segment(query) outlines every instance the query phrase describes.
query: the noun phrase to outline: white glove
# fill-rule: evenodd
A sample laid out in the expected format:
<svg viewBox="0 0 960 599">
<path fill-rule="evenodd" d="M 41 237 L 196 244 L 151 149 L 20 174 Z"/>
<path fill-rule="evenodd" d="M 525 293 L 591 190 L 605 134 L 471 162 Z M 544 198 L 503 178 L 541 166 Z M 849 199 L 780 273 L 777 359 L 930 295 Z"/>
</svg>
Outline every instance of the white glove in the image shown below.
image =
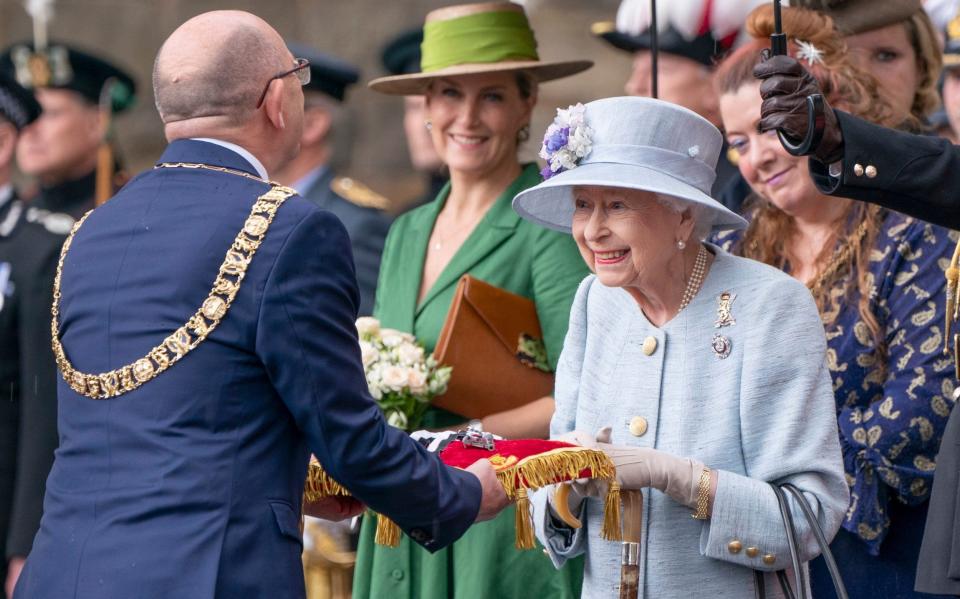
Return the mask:
<svg viewBox="0 0 960 599">
<path fill-rule="evenodd" d="M 596 450 L 598 443 L 610 443 L 612 427 L 606 426 L 601 428 L 593 435 L 580 430 L 574 430 L 552 439 L 556 441 L 560 441 Z"/>
<path fill-rule="evenodd" d="M 705 465 L 701 461 L 689 458 L 682 458 L 651 448 L 613 445 L 601 443 L 598 447 L 608 454 L 615 466 L 618 482 L 623 489 L 634 490 L 651 487 L 660 490 L 681 504 L 694 509 L 697 504 L 700 477 Z"/>
</svg>

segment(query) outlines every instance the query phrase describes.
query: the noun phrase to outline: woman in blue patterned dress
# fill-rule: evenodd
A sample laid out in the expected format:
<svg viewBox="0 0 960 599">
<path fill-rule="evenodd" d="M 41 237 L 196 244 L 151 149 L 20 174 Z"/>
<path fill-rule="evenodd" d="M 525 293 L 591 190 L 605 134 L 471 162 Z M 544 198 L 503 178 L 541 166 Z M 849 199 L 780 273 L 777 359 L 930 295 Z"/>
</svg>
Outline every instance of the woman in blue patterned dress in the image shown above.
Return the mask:
<svg viewBox="0 0 960 599">
<path fill-rule="evenodd" d="M 913 584 L 939 441 L 952 405 L 952 357 L 944 354 L 944 273 L 956 238 L 945 229 L 870 205 L 820 195 L 809 176 L 806 160 L 785 153 L 775 133 L 757 133 L 760 112 L 759 82 L 751 75 L 772 32 L 772 9 L 765 6 L 751 14 L 747 27 L 755 39 L 735 52 L 721 65 L 716 78 L 727 141 L 739 157 L 738 166 L 755 193 L 747 212 L 751 222 L 748 229 L 717 240 L 732 252 L 776 266 L 809 285 L 820 310 L 828 341 L 828 362 L 833 379 L 845 468 L 851 491 L 850 507 L 832 547 L 852 597 L 914 597 Z M 828 18 L 805 9 L 784 9 L 784 31 L 791 40 L 790 51 L 818 80 L 831 105 L 882 124 L 891 125 L 890 109 L 876 100 L 875 81 L 849 64 L 843 42 Z M 813 597 L 832 597 L 832 586 L 821 559 L 811 565 Z"/>
</svg>

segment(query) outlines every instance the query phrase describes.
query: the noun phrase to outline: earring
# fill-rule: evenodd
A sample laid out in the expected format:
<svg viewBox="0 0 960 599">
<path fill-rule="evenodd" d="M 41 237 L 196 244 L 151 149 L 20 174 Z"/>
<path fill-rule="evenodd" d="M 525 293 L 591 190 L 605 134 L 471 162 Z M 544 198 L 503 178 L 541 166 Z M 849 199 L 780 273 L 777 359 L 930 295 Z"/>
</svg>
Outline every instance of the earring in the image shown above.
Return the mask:
<svg viewBox="0 0 960 599">
<path fill-rule="evenodd" d="M 686 245 L 685 241 L 681 240 L 677 240 L 677 248 L 681 251 L 685 249 Z"/>
<path fill-rule="evenodd" d="M 425 128 L 429 131 L 430 130 L 432 130 L 432 123 L 430 120 L 426 120 L 424 123 Z"/>
<path fill-rule="evenodd" d="M 517 134 L 517 139 L 518 143 L 523 143 L 529 140 L 530 136 L 530 127 L 529 123 L 520 128 Z"/>
</svg>

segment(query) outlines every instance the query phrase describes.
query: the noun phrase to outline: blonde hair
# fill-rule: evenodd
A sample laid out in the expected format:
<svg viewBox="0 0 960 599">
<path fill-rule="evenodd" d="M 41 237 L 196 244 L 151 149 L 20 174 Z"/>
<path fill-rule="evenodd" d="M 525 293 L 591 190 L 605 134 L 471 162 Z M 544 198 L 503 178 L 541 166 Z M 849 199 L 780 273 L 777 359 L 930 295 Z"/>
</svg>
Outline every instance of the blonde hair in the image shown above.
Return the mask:
<svg viewBox="0 0 960 599">
<path fill-rule="evenodd" d="M 830 242 L 826 243 L 816 259 L 817 275 L 809 285 L 825 325 L 831 325 L 839 314 L 839 306 L 857 293 L 858 314 L 869 330 L 878 358 L 885 354 L 884 332 L 870 306 L 874 281 L 869 269 L 869 256 L 881 228 L 884 213 L 878 206 L 850 200 L 849 207 L 837 221 Z M 822 62 L 804 61 L 803 65 L 817 81 L 830 103 L 866 120 L 889 126 L 898 124 L 891 107 L 877 95 L 877 82 L 871 75 L 856 67 L 848 58 L 846 43 L 836 31 L 831 17 L 815 11 L 794 7 L 784 7 L 782 13 L 783 30 L 790 40 L 787 51 L 794 57 L 799 49 L 794 39 L 814 45 L 822 54 Z M 747 201 L 751 222 L 738 247 L 742 255 L 786 270 L 791 261 L 790 241 L 796 237 L 795 219 L 755 192 Z M 765 5 L 754 10 L 748 17 L 746 29 L 754 40 L 739 48 L 720 64 L 715 77 L 715 85 L 720 95 L 735 92 L 744 85 L 757 83 L 752 74 L 753 67 L 762 60 L 762 51 L 769 46 L 769 36 L 774 30 L 772 7 Z M 883 368 L 886 360 L 877 359 L 878 368 Z"/>
<path fill-rule="evenodd" d="M 917 65 L 920 76 L 920 81 L 914 96 L 911 112 L 921 123 L 940 106 L 941 101 L 937 86 L 943 67 L 942 50 L 937 32 L 925 10 L 919 10 L 907 20 L 903 22 L 909 39 L 916 53 Z"/>
</svg>

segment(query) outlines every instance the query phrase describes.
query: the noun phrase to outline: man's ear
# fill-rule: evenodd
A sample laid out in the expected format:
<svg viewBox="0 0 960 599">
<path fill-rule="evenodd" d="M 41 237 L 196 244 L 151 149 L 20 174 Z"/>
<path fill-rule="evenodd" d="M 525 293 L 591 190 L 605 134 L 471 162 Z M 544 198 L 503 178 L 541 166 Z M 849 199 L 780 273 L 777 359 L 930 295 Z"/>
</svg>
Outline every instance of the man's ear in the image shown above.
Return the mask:
<svg viewBox="0 0 960 599">
<path fill-rule="evenodd" d="M 280 79 L 275 79 L 270 82 L 262 107 L 268 119 L 276 129 L 285 129 L 285 124 L 283 115 L 284 101 L 284 92 L 283 81 Z"/>
<path fill-rule="evenodd" d="M 332 125 L 332 116 L 330 112 L 322 107 L 315 106 L 306 109 L 304 115 L 304 123 L 302 139 L 302 144 L 306 146 L 317 144 L 325 140 L 329 135 Z"/>
<path fill-rule="evenodd" d="M 90 106 L 86 108 L 89 112 L 89 129 L 87 130 L 91 137 L 90 142 L 98 144 L 104 140 L 108 132 L 108 120 L 102 110 L 97 106 Z"/>
<path fill-rule="evenodd" d="M 0 167 L 10 164 L 12 162 L 18 136 L 17 131 L 13 124 L 1 119 L 0 120 Z"/>
</svg>

